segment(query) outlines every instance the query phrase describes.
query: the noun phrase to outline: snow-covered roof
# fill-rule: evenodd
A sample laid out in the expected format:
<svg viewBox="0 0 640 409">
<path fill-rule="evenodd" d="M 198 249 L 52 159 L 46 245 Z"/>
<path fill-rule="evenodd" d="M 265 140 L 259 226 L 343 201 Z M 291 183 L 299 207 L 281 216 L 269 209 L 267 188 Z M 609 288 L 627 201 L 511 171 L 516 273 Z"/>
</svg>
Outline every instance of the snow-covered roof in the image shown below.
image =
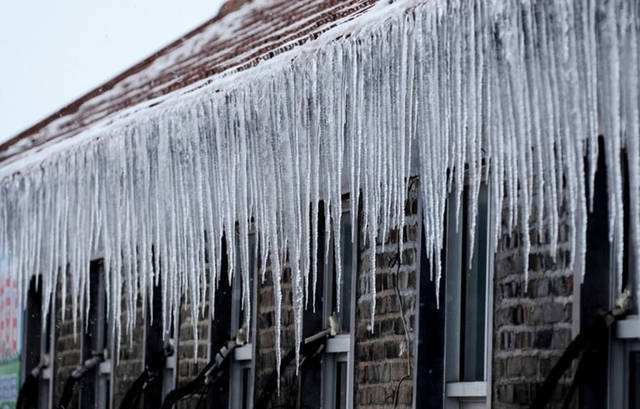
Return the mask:
<svg viewBox="0 0 640 409">
<path fill-rule="evenodd" d="M 203 86 L 212 77 L 253 67 L 263 61 L 306 42 L 340 23 L 358 16 L 373 6 L 376 0 L 304 0 L 300 1 L 280 0 L 229 0 L 222 8 L 219 14 L 164 48 L 19 134 L 0 145 L 0 163 L 8 163 L 43 147 L 77 134 L 99 122 L 108 121 L 117 113 L 137 105 L 161 103 L 165 95 L 194 85 Z"/>
</svg>

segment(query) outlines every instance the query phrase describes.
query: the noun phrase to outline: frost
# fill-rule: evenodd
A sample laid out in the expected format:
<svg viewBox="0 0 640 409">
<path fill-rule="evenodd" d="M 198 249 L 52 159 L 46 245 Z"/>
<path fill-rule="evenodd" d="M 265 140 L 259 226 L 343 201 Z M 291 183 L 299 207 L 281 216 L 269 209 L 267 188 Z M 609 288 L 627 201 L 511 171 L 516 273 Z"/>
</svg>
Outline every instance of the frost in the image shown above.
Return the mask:
<svg viewBox="0 0 640 409">
<path fill-rule="evenodd" d="M 47 309 L 55 290 L 70 296 L 73 321 L 77 321 L 89 303 L 89 263 L 95 257 L 103 257 L 113 334 L 119 341 L 123 331 L 132 334 L 138 304 L 152 301 L 154 285 L 161 282 L 165 328 L 184 296 L 194 317 L 213 301 L 222 272 L 222 251 L 228 252 L 227 277 L 240 274 L 246 324 L 251 318 L 249 275 L 250 252 L 260 257 L 260 276 L 273 282 L 277 351 L 282 351 L 283 278 L 290 277 L 296 346 L 301 341 L 303 308 L 316 308 L 318 272 L 319 216 L 325 219 L 325 253 L 329 252 L 330 236 L 339 236 L 343 193 L 351 191 L 350 216 L 364 242 L 373 325 L 376 299 L 376 248 L 395 227 L 402 237 L 408 177 L 419 176 L 425 243 L 433 277 L 439 283 L 442 273 L 446 198 L 453 194 L 456 203 L 470 208 L 467 224 L 473 240 L 478 190 L 483 179 L 491 185 L 493 252 L 502 234 L 517 235 L 527 276 L 529 248 L 542 242 L 554 252 L 561 240 L 569 241 L 572 268 L 584 272 L 586 224 L 598 154 L 597 135 L 603 134 L 609 191 L 609 240 L 613 242 L 619 275 L 622 270 L 624 232 L 623 163 L 628 163 L 629 220 L 633 257 L 640 257 L 640 133 L 638 40 L 640 17 L 638 2 L 618 0 L 431 1 L 418 5 L 403 1 L 378 7 L 297 50 L 240 74 L 214 78 L 211 84 L 92 131 L 63 149 L 0 169 L 0 261 L 6 261 L 6 273 L 21 282 L 21 297 L 25 297 L 30 277 L 39 274 Z M 569 226 L 568 238 L 560 234 L 559 227 L 565 219 Z M 256 230 L 256 248 L 249 244 L 250 225 Z M 465 183 L 470 187 L 468 203 L 460 200 Z M 334 254 L 339 257 L 339 240 L 334 240 Z M 338 306 L 343 291 L 337 286 Z"/>
</svg>

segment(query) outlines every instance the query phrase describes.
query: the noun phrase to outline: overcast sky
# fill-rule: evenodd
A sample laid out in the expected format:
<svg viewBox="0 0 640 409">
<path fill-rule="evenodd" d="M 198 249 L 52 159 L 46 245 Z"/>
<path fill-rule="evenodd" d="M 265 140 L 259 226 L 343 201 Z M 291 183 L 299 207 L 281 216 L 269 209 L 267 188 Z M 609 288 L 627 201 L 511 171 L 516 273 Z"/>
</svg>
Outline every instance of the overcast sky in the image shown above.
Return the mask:
<svg viewBox="0 0 640 409">
<path fill-rule="evenodd" d="M 34 0 L 4 1 L 0 13 L 0 141 L 7 139 L 112 77 L 216 14 L 223 0 L 58 0 L 52 1 Z"/>
</svg>

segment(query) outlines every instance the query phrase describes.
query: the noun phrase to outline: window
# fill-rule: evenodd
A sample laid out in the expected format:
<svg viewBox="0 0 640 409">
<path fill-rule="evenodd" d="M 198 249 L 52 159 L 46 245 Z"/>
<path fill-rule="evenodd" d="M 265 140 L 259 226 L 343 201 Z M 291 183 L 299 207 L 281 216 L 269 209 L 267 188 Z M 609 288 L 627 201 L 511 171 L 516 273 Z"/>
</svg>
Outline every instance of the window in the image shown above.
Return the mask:
<svg viewBox="0 0 640 409">
<path fill-rule="evenodd" d="M 459 207 L 454 193 L 447 200 L 445 242 L 441 256 L 443 260 L 443 273 L 438 306 L 434 282 L 430 280 L 432 264 L 428 259 L 423 236 L 420 255 L 419 294 L 420 303 L 417 321 L 418 338 L 416 360 L 417 371 L 414 402 L 418 408 L 485 408 L 490 406 L 490 364 L 489 360 L 491 348 L 492 260 L 489 243 L 490 234 L 489 223 L 489 194 L 487 185 L 482 184 L 478 194 L 475 230 L 473 246 L 470 252 L 468 221 L 469 214 L 468 201 L 469 190 L 465 188 L 461 198 L 462 202 Z"/>
<path fill-rule="evenodd" d="M 352 407 L 354 362 L 354 339 L 353 332 L 354 322 L 355 296 L 354 292 L 357 267 L 357 243 L 352 243 L 352 229 L 350 212 L 346 211 L 342 215 L 340 230 L 340 237 L 332 237 L 329 252 L 329 256 L 324 265 L 324 300 L 330 300 L 323 306 L 323 327 L 327 329 L 331 315 L 336 317 L 339 331 L 337 336 L 328 340 L 326 353 L 323 359 L 323 408 L 347 409 Z M 342 288 L 340 309 L 337 304 L 337 275 L 334 240 L 339 240 L 340 255 L 342 271 Z"/>
<path fill-rule="evenodd" d="M 631 315 L 618 322 L 611 338 L 610 347 L 610 355 L 608 360 L 609 374 L 609 408 L 635 409 L 640 408 L 640 398 L 638 394 L 640 381 L 640 318 L 636 307 Z M 629 207 L 630 199 L 629 195 L 628 168 L 623 160 L 622 173 L 625 181 L 623 194 L 624 210 L 624 254 L 621 285 L 623 289 L 637 288 L 634 282 L 634 276 L 631 272 L 637 271 L 636 261 L 631 253 L 630 211 Z M 609 276 L 611 281 L 610 290 L 610 308 L 615 304 L 617 296 L 617 266 L 615 261 L 616 247 L 606 245 L 606 235 L 604 239 L 600 239 L 602 247 L 609 247 Z M 637 299 L 635 299 L 631 306 L 637 306 Z M 602 206 L 606 207 L 606 195 Z M 626 159 L 626 154 L 622 153 L 621 157 Z"/>
<path fill-rule="evenodd" d="M 230 382 L 231 388 L 230 409 L 250 409 L 253 405 L 254 374 L 255 370 L 254 365 L 255 345 L 254 338 L 255 334 L 256 306 L 254 302 L 257 289 L 255 277 L 257 273 L 258 248 L 255 234 L 251 234 L 249 238 L 249 283 L 252 311 L 251 328 L 247 328 L 247 343 L 235 350 L 231 367 Z M 239 244 L 236 251 L 237 259 L 237 265 L 234 276 L 232 291 L 231 335 L 235 334 L 245 325 L 244 318 L 244 307 L 242 301 L 242 280 Z"/>
<path fill-rule="evenodd" d="M 53 385 L 52 354 L 53 336 L 50 317 L 54 315 L 51 309 L 52 302 L 45 320 L 42 319 L 42 283 L 37 282 L 42 277 L 32 277 L 27 297 L 27 304 L 25 312 L 24 345 L 24 367 L 23 376 L 40 366 L 38 393 L 38 407 L 42 409 L 46 408 L 53 407 L 51 399 L 53 395 L 52 391 Z M 46 326 L 46 330 L 42 330 L 43 322 Z"/>
<path fill-rule="evenodd" d="M 145 326 L 145 367 L 149 368 L 157 364 L 159 357 L 164 355 L 167 347 L 171 348 L 174 351 L 165 359 L 161 382 L 155 384 L 146 388 L 144 395 L 144 409 L 155 409 L 160 407 L 166 395 L 176 387 L 177 340 L 175 334 L 178 334 L 177 323 L 179 314 L 176 310 L 174 317 L 167 317 L 173 321 L 168 323 L 169 329 L 163 332 L 162 292 L 161 281 L 154 287 L 154 291 L 150 306 L 146 309 Z"/>
<path fill-rule="evenodd" d="M 233 302 L 233 283 L 230 284 L 228 276 L 228 269 L 229 263 L 227 251 L 227 240 L 222 240 L 220 267 L 217 288 L 215 291 L 215 301 L 213 305 L 209 305 L 209 310 L 211 315 L 210 322 L 210 338 L 208 358 L 209 361 L 213 360 L 222 346 L 227 344 L 232 335 L 231 320 L 231 314 L 229 314 L 229 307 Z M 219 408 L 226 407 L 229 403 L 230 383 L 222 381 L 210 384 L 207 389 L 207 393 L 208 407 L 214 407 Z M 224 373 L 221 379 L 228 379 L 230 374 L 228 365 L 224 365 Z M 207 262 L 213 263 L 214 259 Z M 212 286 L 213 282 L 208 284 Z"/>
<path fill-rule="evenodd" d="M 333 237 L 327 242 L 325 233 L 324 202 L 319 205 L 318 233 L 316 245 L 312 245 L 316 255 L 318 277 L 315 306 L 313 304 L 313 294 L 304 310 L 303 321 L 303 338 L 308 338 L 328 328 L 333 315 L 336 319 L 338 328 L 337 335 L 327 340 L 326 349 L 318 356 L 308 356 L 300 372 L 299 391 L 300 406 L 309 409 L 353 408 L 354 341 L 353 335 L 355 311 L 355 283 L 357 267 L 357 245 L 350 240 L 352 231 L 350 213 L 343 211 L 339 237 Z M 339 310 L 337 303 L 337 283 L 336 258 L 334 252 L 335 240 L 339 240 L 341 254 L 342 278 L 342 287 L 341 304 Z"/>
<path fill-rule="evenodd" d="M 608 197 L 604 157 L 601 153 L 595 175 L 592 212 L 588 213 L 585 262 L 585 275 L 581 286 L 577 287 L 575 304 L 579 304 L 579 326 L 581 330 L 586 330 L 593 325 L 600 311 L 606 311 L 610 309 L 612 295 L 607 289 L 611 288 L 613 274 L 606 274 L 612 267 L 612 256 L 608 239 L 608 212 L 607 205 Z M 580 406 L 586 409 L 598 409 L 607 407 L 607 390 L 609 357 L 605 354 L 592 354 L 589 363 L 590 369 L 580 382 Z M 607 344 L 609 335 L 605 332 L 601 341 Z M 600 146 L 600 152 L 604 152 L 604 147 Z"/>
<path fill-rule="evenodd" d="M 105 276 L 103 261 L 99 260 L 91 262 L 90 271 L 90 304 L 86 323 L 87 327 L 82 342 L 82 362 L 101 354 L 104 360 L 94 369 L 86 374 L 82 384 L 81 403 L 81 409 L 97 408 L 104 409 L 110 409 L 112 398 L 112 367 L 111 360 L 113 352 L 113 341 L 110 336 L 110 319 L 107 315 Z"/>
<path fill-rule="evenodd" d="M 487 407 L 487 361 L 489 341 L 487 327 L 489 311 L 489 272 L 488 241 L 489 237 L 488 220 L 488 188 L 482 184 L 478 195 L 474 245 L 470 254 L 468 221 L 469 211 L 467 204 L 469 192 L 466 188 L 461 198 L 462 202 L 459 207 L 453 194 L 448 202 L 447 214 L 446 265 L 445 278 L 446 282 L 445 361 L 445 394 L 447 406 L 459 404 L 462 408 Z M 460 209 L 456 216 L 456 208 Z"/>
</svg>

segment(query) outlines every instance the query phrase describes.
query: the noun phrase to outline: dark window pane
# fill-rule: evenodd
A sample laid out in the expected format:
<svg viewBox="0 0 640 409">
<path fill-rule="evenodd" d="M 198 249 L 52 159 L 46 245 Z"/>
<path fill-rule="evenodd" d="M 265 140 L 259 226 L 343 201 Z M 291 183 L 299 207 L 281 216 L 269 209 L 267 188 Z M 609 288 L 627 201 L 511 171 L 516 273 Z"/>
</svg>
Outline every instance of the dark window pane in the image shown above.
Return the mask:
<svg viewBox="0 0 640 409">
<path fill-rule="evenodd" d="M 640 352 L 637 351 L 630 354 L 629 371 L 629 409 L 640 409 Z"/>
<path fill-rule="evenodd" d="M 337 362 L 336 375 L 335 400 L 336 398 L 335 407 L 337 409 L 346 409 L 347 405 L 347 362 L 340 361 L 342 362 Z"/>
<path fill-rule="evenodd" d="M 41 328 L 42 320 L 42 284 L 36 287 L 36 276 L 31 279 L 27 300 L 26 319 L 24 323 L 25 340 L 26 344 L 23 351 L 25 358 L 24 364 L 26 365 L 25 369 L 27 373 L 33 369 L 39 364 L 41 357 L 41 338 L 42 332 Z M 48 338 L 45 334 L 45 340 Z"/>
<path fill-rule="evenodd" d="M 246 409 L 250 406 L 248 405 L 249 399 L 249 395 L 248 397 L 249 389 L 250 376 L 251 368 L 249 367 L 244 367 L 242 370 L 242 409 Z"/>
<path fill-rule="evenodd" d="M 92 261 L 90 268 L 90 302 L 88 314 L 87 331 L 84 335 L 82 350 L 82 360 L 86 361 L 94 356 L 105 352 L 109 345 L 109 336 L 106 300 L 105 275 L 104 266 L 102 260 Z M 100 374 L 98 367 L 94 367 L 83 379 L 81 397 L 81 408 L 108 408 L 109 402 L 109 378 Z"/>
<path fill-rule="evenodd" d="M 342 293 L 339 317 L 341 328 L 343 332 L 349 332 L 351 325 L 350 321 L 351 309 L 351 286 L 353 270 L 353 244 L 351 240 L 352 229 L 351 224 L 351 219 L 349 214 L 345 213 L 342 218 L 340 243 L 342 266 Z"/>
<path fill-rule="evenodd" d="M 600 311 L 608 311 L 610 304 L 610 289 L 614 283 L 611 279 L 616 275 L 610 274 L 612 265 L 611 251 L 612 247 L 608 240 L 608 199 L 606 167 L 604 155 L 599 155 L 595 176 L 593 196 L 593 209 L 588 213 L 584 280 L 580 288 L 580 327 L 582 331 L 592 327 L 597 320 Z M 609 351 L 603 349 L 601 354 L 594 354 L 589 360 L 590 370 L 586 372 L 581 380 L 580 397 L 581 409 L 598 409 L 607 407 L 609 375 Z M 608 344 L 608 332 L 601 332 L 602 342 Z M 600 152 L 604 152 L 604 144 L 600 137 Z"/>
<path fill-rule="evenodd" d="M 153 370 L 162 370 L 164 374 L 164 367 L 162 357 L 164 354 L 164 348 L 162 316 L 162 288 L 160 283 L 153 288 L 154 293 L 150 305 L 146 312 L 145 362 L 145 366 Z M 162 382 L 151 382 L 144 390 L 144 409 L 155 409 L 161 406 L 162 400 Z"/>
<path fill-rule="evenodd" d="M 302 403 L 302 407 L 305 409 L 321 409 L 321 390 L 320 386 L 322 385 L 321 370 L 321 363 L 319 357 L 317 357 L 310 360 L 305 364 L 304 368 L 300 370 L 301 381 L 301 389 L 297 392 L 301 394 L 298 398 Z M 295 408 L 295 405 L 290 406 Z"/>
<path fill-rule="evenodd" d="M 423 409 L 442 409 L 442 402 L 445 374 L 444 368 L 445 362 L 445 331 L 446 309 L 447 305 L 446 300 L 449 283 L 445 270 L 439 290 L 439 296 L 440 304 L 437 303 L 436 280 L 431 279 L 434 270 L 432 261 L 428 259 L 429 252 L 427 250 L 425 232 L 422 228 L 420 250 L 421 254 L 419 282 L 419 299 L 417 319 L 418 335 L 416 341 L 418 343 L 416 379 L 416 398 L 415 407 Z M 446 260 L 448 247 L 444 245 L 441 254 L 442 259 Z M 444 243 L 448 243 L 447 229 L 445 229 Z"/>
<path fill-rule="evenodd" d="M 487 226 L 488 196 L 487 189 L 483 185 L 478 196 L 478 205 L 472 257 L 470 263 L 467 255 L 469 243 L 468 228 L 466 224 L 462 226 L 463 241 L 462 246 L 461 270 L 465 272 L 462 277 L 463 307 L 462 305 L 463 322 L 461 330 L 462 338 L 461 349 L 462 381 L 484 381 L 485 318 L 486 306 L 487 244 Z M 467 223 L 467 209 L 465 205 L 464 219 Z"/>
<path fill-rule="evenodd" d="M 105 384 L 105 393 L 103 397 L 101 397 L 102 402 L 100 402 L 101 407 L 103 407 L 106 409 L 110 409 L 111 405 L 110 394 L 111 396 L 111 385 L 110 380 L 108 375 L 106 375 L 104 380 Z"/>
</svg>

